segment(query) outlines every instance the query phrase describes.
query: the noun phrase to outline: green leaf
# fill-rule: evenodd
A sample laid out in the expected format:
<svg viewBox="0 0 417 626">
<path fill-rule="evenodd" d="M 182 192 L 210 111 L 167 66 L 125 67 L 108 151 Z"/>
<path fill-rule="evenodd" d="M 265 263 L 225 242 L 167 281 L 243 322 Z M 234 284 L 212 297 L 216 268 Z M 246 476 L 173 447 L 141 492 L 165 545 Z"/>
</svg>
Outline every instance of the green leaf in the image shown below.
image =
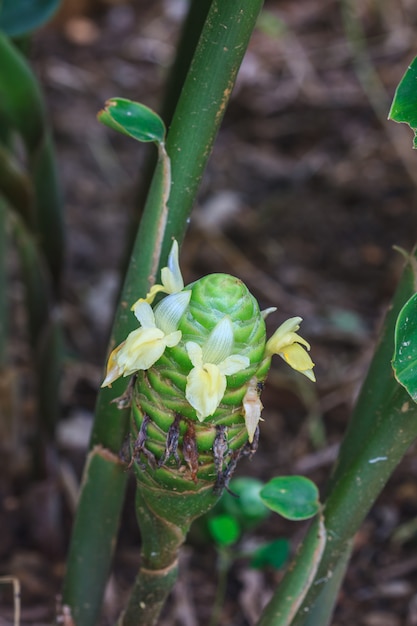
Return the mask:
<svg viewBox="0 0 417 626">
<path fill-rule="evenodd" d="M 208 519 L 208 528 L 213 539 L 218 545 L 227 546 L 234 544 L 239 539 L 240 533 L 240 527 L 237 521 L 233 516 L 226 514 L 219 514 L 221 515 L 214 516 Z"/>
<path fill-rule="evenodd" d="M 113 98 L 106 101 L 104 110 L 100 111 L 97 117 L 100 122 L 115 130 L 142 142 L 149 142 L 164 143 L 166 131 L 163 121 L 154 111 L 142 104 L 121 98 Z"/>
<path fill-rule="evenodd" d="M 397 88 L 395 94 L 388 118 L 400 123 L 403 122 L 408 124 L 414 132 L 413 148 L 417 148 L 417 60 L 417 56 L 406 71 Z"/>
<path fill-rule="evenodd" d="M 245 530 L 255 526 L 266 518 L 271 513 L 260 497 L 260 492 L 264 485 L 262 481 L 249 477 L 239 477 L 231 481 L 229 487 L 231 493 L 225 492 L 220 501 L 218 507 L 224 512 L 236 518 L 239 523 Z"/>
<path fill-rule="evenodd" d="M 250 566 L 255 569 L 261 569 L 265 567 L 271 567 L 277 570 L 281 569 L 288 561 L 290 554 L 290 544 L 288 540 L 283 538 L 281 538 L 262 545 L 255 551 L 250 562 Z"/>
<path fill-rule="evenodd" d="M 417 294 L 414 294 L 406 303 L 399 313 L 395 329 L 395 344 L 394 355 L 392 363 L 395 377 L 400 384 L 405 388 L 413 400 L 417 403 Z"/>
<path fill-rule="evenodd" d="M 302 520 L 310 518 L 317 514 L 320 508 L 318 489 L 313 482 L 302 476 L 288 476 L 286 477 L 276 477 L 269 481 L 263 488 L 260 493 L 261 498 L 265 505 L 275 512 L 288 519 L 293 520 Z"/>
<path fill-rule="evenodd" d="M 45 24 L 53 15 L 58 8 L 61 0 L 3 0 L 0 3 L 0 30 L 10 37 L 19 37 L 31 32 Z"/>
<path fill-rule="evenodd" d="M 264 9 L 260 14 L 258 18 L 256 26 L 262 33 L 271 37 L 278 39 L 286 35 L 288 31 L 287 27 L 284 21 L 279 17 L 275 14 L 270 11 Z"/>
</svg>

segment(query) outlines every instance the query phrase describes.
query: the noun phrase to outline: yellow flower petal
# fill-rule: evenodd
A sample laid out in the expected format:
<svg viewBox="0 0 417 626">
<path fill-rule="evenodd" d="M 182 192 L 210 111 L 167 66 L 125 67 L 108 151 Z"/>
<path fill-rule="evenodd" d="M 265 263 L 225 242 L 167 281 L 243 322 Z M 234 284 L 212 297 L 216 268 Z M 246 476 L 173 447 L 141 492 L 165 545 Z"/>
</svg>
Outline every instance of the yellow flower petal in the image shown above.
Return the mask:
<svg viewBox="0 0 417 626">
<path fill-rule="evenodd" d="M 191 406 L 196 410 L 197 418 L 201 421 L 214 413 L 222 399 L 226 388 L 226 376 L 222 374 L 217 366 L 212 364 L 206 364 L 202 367 L 194 367 L 190 372 L 187 378 L 186 393 L 186 397 Z"/>
<path fill-rule="evenodd" d="M 268 341 L 266 345 L 266 352 L 270 355 L 280 353 L 283 347 L 296 341 L 301 340 L 301 343 L 308 343 L 295 333 L 299 328 L 302 318 L 298 317 L 294 317 L 287 320 L 282 324 L 279 327 Z"/>
<path fill-rule="evenodd" d="M 131 310 L 135 310 L 136 305 L 145 302 L 149 304 L 152 304 L 157 294 L 162 293 L 172 294 L 180 292 L 184 287 L 184 283 L 179 265 L 178 254 L 179 256 L 178 242 L 174 239 L 168 258 L 168 265 L 161 270 L 161 284 L 156 284 L 151 287 L 145 298 L 139 298 L 133 305 Z"/>
<path fill-rule="evenodd" d="M 177 330 L 165 336 L 165 342 L 167 347 L 173 347 L 177 345 L 181 339 L 182 335 L 181 331 Z"/>
<path fill-rule="evenodd" d="M 122 375 L 123 371 L 121 367 L 117 362 L 117 356 L 120 351 L 123 347 L 125 342 L 123 342 L 110 353 L 107 364 L 106 376 L 101 386 L 102 387 L 111 386 L 112 382 L 113 382 Z"/>
<path fill-rule="evenodd" d="M 273 341 L 269 340 L 267 344 L 267 350 L 274 354 L 280 354 L 286 346 L 295 344 L 296 343 L 301 344 L 309 350 L 310 348 L 310 344 L 300 336 L 295 333 L 291 332 L 278 337 Z"/>
<path fill-rule="evenodd" d="M 186 349 L 191 362 L 194 367 L 203 367 L 203 355 L 201 346 L 194 342 L 191 341 L 186 343 Z"/>
<path fill-rule="evenodd" d="M 140 370 L 145 370 L 150 368 L 162 355 L 167 347 L 172 347 L 178 344 L 182 335 L 181 331 L 175 331 L 167 335 L 160 329 L 154 327 L 142 327 L 130 333 L 125 341 L 112 351 L 109 357 L 106 376 L 101 387 L 109 386 L 115 380 L 121 376 L 128 376 Z"/>
<path fill-rule="evenodd" d="M 187 378 L 186 393 L 187 400 L 196 411 L 198 419 L 202 421 L 207 417 L 213 414 L 222 400 L 227 385 L 226 376 L 234 374 L 249 366 L 250 362 L 248 357 L 237 354 L 230 355 L 233 345 L 233 328 L 230 320 L 226 315 L 215 327 L 202 347 L 193 341 L 186 343 L 186 349 L 191 362 L 194 366 Z"/>
<path fill-rule="evenodd" d="M 282 352 L 279 353 L 282 358 L 294 369 L 306 375 L 311 379 L 311 373 L 309 376 L 306 372 L 312 372 L 314 365 L 309 355 L 301 345 L 294 343 L 283 348 Z"/>
<path fill-rule="evenodd" d="M 314 364 L 311 359 L 306 350 L 310 350 L 310 344 L 303 338 L 295 332 L 299 329 L 302 318 L 298 317 L 294 317 L 289 319 L 280 326 L 266 344 L 265 356 L 270 356 L 274 354 L 278 354 L 294 369 L 302 373 L 314 382 L 315 378 L 313 371 Z"/>
<path fill-rule="evenodd" d="M 140 323 L 143 328 L 155 328 L 156 326 L 154 311 L 153 310 L 149 303 L 148 303 L 143 300 L 136 302 L 133 308 L 134 313 L 137 319 Z"/>
<path fill-rule="evenodd" d="M 139 298 L 130 309 L 134 311 L 137 305 L 141 303 L 145 302 L 149 304 L 152 304 L 157 294 L 161 292 L 166 293 L 166 291 L 163 285 L 159 284 L 156 284 L 152 286 L 150 290 L 147 294 L 145 298 Z"/>
<path fill-rule="evenodd" d="M 163 331 L 157 328 L 139 328 L 128 335 L 123 347 L 117 355 L 117 362 L 122 367 L 124 377 L 139 370 L 145 370 L 150 368 L 162 355 L 166 347 L 166 340 Z"/>
</svg>

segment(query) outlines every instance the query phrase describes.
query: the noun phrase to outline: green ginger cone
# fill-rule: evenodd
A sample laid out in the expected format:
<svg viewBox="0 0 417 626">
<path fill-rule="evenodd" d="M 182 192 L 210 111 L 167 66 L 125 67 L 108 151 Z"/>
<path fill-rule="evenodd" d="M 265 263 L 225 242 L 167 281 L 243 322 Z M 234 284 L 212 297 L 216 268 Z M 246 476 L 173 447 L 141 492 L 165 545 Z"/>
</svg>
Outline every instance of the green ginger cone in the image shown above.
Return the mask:
<svg viewBox="0 0 417 626">
<path fill-rule="evenodd" d="M 131 391 L 132 415 L 132 462 L 138 485 L 137 513 L 143 541 L 141 571 L 123 623 L 153 624 L 161 607 L 155 607 L 155 597 L 159 596 L 162 604 L 176 577 L 177 555 L 192 521 L 212 508 L 229 481 L 240 457 L 255 452 L 262 405 L 259 396 L 274 353 L 280 354 L 292 367 L 314 380 L 313 364 L 307 352 L 309 344 L 296 333 L 301 318 L 288 319 L 267 342 L 264 318 L 275 308 L 262 313 L 256 300 L 239 278 L 224 274 L 208 275 L 185 287 L 178 264 L 178 244 L 174 241 L 167 265 L 161 272 L 161 284 L 153 286 L 146 298 L 138 301 L 132 308 L 141 326 L 110 354 L 104 387 L 120 376 L 134 375 Z M 167 294 L 152 308 L 155 296 L 161 292 Z"/>
</svg>

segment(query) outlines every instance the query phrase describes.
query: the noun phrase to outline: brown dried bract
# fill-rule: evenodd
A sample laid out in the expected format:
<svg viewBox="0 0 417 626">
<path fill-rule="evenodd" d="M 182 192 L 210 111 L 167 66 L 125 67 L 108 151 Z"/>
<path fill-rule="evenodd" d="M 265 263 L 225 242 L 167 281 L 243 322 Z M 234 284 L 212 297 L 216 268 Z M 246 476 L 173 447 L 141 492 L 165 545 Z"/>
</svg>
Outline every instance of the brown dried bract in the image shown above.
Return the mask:
<svg viewBox="0 0 417 626">
<path fill-rule="evenodd" d="M 141 453 L 145 456 L 148 462 L 152 469 L 156 469 L 157 466 L 155 456 L 146 448 L 147 434 L 147 426 L 151 419 L 148 415 L 145 414 L 136 440 L 133 447 L 133 451 L 131 460 L 128 467 L 129 469 L 135 461 L 139 464 L 142 469 L 145 469 L 146 465 L 140 461 Z"/>
<path fill-rule="evenodd" d="M 158 467 L 160 467 L 173 456 L 177 462 L 178 467 L 181 462 L 180 458 L 178 454 L 178 447 L 180 432 L 180 422 L 182 418 L 180 414 L 176 414 L 175 418 L 168 431 L 165 449 L 163 454 L 158 462 Z"/>
<path fill-rule="evenodd" d="M 197 445 L 195 428 L 194 424 L 190 421 L 188 421 L 187 429 L 184 435 L 183 440 L 183 445 L 182 450 L 184 459 L 190 468 L 192 480 L 197 484 L 198 458 L 198 452 Z"/>
</svg>

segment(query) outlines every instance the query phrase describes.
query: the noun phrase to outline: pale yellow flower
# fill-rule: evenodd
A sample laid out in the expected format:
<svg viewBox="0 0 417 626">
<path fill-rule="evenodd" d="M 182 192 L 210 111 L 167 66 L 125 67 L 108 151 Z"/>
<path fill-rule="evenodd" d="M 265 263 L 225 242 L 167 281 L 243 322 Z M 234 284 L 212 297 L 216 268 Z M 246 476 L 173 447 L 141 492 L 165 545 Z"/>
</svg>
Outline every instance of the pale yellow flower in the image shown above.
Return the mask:
<svg viewBox="0 0 417 626">
<path fill-rule="evenodd" d="M 175 347 L 181 339 L 182 333 L 177 329 L 179 320 L 185 311 L 190 301 L 191 291 L 186 291 L 168 296 L 159 303 L 154 311 L 147 302 L 137 302 L 134 307 L 134 314 L 142 326 L 131 332 L 125 341 L 115 348 L 111 353 L 108 360 L 106 377 L 102 384 L 102 387 L 108 386 L 121 376 L 128 376 L 140 370 L 147 370 L 161 357 L 167 347 Z"/>
<path fill-rule="evenodd" d="M 310 344 L 295 332 L 300 328 L 301 317 L 294 317 L 289 319 L 280 326 L 266 344 L 266 355 L 270 356 L 274 354 L 280 355 L 291 367 L 304 375 L 314 382 L 315 378 L 313 370 L 314 365 L 307 351 L 310 350 Z"/>
<path fill-rule="evenodd" d="M 216 411 L 225 393 L 227 383 L 226 376 L 234 374 L 248 367 L 250 363 L 249 357 L 237 354 L 231 354 L 234 342 L 232 325 L 229 317 L 224 317 L 215 327 L 202 347 L 196 343 L 191 341 L 186 343 L 186 350 L 193 366 L 187 378 L 186 391 L 186 397 L 191 406 L 196 410 L 198 420 L 202 421 Z"/>
<path fill-rule="evenodd" d="M 151 287 L 145 298 L 140 298 L 132 307 L 132 311 L 136 305 L 142 302 L 146 302 L 152 304 L 155 298 L 158 293 L 174 294 L 182 291 L 184 287 L 183 279 L 179 265 L 179 253 L 178 242 L 174 239 L 168 258 L 168 265 L 161 270 L 161 284 L 156 284 Z"/>
</svg>

